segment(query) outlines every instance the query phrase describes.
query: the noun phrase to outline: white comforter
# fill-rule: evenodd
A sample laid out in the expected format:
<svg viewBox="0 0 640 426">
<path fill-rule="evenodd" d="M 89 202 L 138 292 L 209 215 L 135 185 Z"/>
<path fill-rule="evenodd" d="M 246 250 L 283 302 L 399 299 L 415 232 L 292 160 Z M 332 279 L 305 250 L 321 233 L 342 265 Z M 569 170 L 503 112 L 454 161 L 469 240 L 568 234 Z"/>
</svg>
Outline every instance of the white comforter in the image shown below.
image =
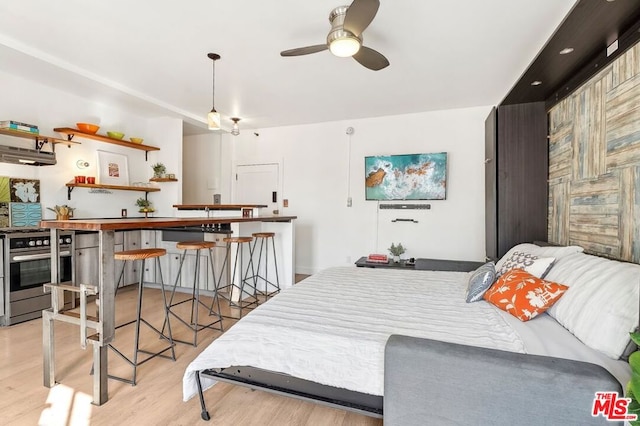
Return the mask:
<svg viewBox="0 0 640 426">
<path fill-rule="evenodd" d="M 222 368 L 232 366 L 251 366 L 287 374 L 327 385 L 375 395 L 383 395 L 384 346 L 390 334 L 400 334 L 524 353 L 524 345 L 520 337 L 494 307 L 482 302 L 467 304 L 464 296 L 468 277 L 468 273 L 339 267 L 323 271 L 284 291 L 246 316 L 204 350 L 187 368 L 183 380 L 183 396 L 185 401 L 197 393 L 195 372 L 209 368 Z M 211 387 L 214 381 L 203 378 L 203 388 Z"/>
</svg>

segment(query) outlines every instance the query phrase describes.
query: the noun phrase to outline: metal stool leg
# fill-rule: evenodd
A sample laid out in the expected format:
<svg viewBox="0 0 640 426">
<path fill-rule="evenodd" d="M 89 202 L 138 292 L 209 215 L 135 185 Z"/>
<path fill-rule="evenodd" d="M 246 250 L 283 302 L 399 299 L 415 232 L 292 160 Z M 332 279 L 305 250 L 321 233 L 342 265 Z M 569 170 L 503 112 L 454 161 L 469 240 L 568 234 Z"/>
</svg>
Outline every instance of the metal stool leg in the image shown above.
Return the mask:
<svg viewBox="0 0 640 426">
<path fill-rule="evenodd" d="M 168 303 L 168 315 L 173 317 L 193 332 L 193 337 L 191 341 L 172 339 L 177 342 L 197 346 L 197 342 L 198 332 L 206 328 L 218 331 L 223 331 L 222 320 L 219 316 L 214 321 L 204 324 L 200 323 L 199 312 L 201 306 L 208 310 L 211 315 L 212 308 L 204 303 L 200 298 L 200 281 L 201 261 L 200 256 L 201 250 L 196 243 L 191 243 L 196 245 L 190 248 L 185 248 L 181 257 L 180 268 L 173 286 L 170 299 Z M 189 249 L 195 250 L 195 266 L 191 293 L 191 297 L 177 302 L 173 301 L 186 256 Z M 180 316 L 173 308 L 186 303 L 190 303 L 190 309 L 188 321 Z M 214 284 L 214 292 L 217 287 L 214 267 L 209 248 L 209 253 L 211 261 Z M 211 303 L 215 302 L 217 296 L 215 293 Z M 167 318 L 166 324 L 170 324 Z"/>
<path fill-rule="evenodd" d="M 208 249 L 210 265 L 214 282 L 214 294 L 211 305 L 209 309 L 209 315 L 216 315 L 220 322 L 220 331 L 224 331 L 220 306 L 219 296 L 218 292 L 219 288 L 219 281 L 216 281 L 215 274 L 215 270 L 213 260 L 212 248 Z M 216 305 L 216 311 L 213 310 L 214 304 Z"/>
<path fill-rule="evenodd" d="M 116 329 L 135 323 L 134 346 L 133 358 L 130 359 L 120 351 L 112 344 L 107 345 L 116 354 L 133 367 L 133 372 L 132 379 L 127 379 L 115 376 L 109 375 L 109 378 L 125 382 L 135 386 L 137 383 L 137 367 L 155 357 L 160 357 L 175 360 L 175 352 L 170 323 L 168 319 L 166 295 L 162 276 L 162 272 L 158 258 L 156 258 L 157 265 L 161 281 L 161 289 L 165 314 L 164 324 L 167 324 L 168 335 L 166 335 L 151 324 L 142 317 L 142 310 L 144 281 L 145 259 L 143 258 L 141 262 L 138 284 L 138 296 L 135 320 L 116 326 Z M 150 352 L 140 348 L 140 334 L 141 324 L 144 324 L 152 330 L 162 338 L 168 340 L 169 346 L 157 352 Z M 142 360 L 137 359 L 139 353 L 150 355 Z M 171 356 L 163 354 L 165 352 L 171 350 Z"/>
<path fill-rule="evenodd" d="M 255 275 L 256 287 L 260 279 L 264 284 L 264 291 L 259 290 L 260 294 L 264 295 L 265 300 L 280 292 L 280 288 L 277 261 L 277 257 L 275 249 L 275 239 L 271 236 L 257 236 L 254 245 L 254 252 L 259 238 L 260 240 L 260 250 L 258 256 L 257 274 Z M 266 239 L 271 239 L 271 248 L 274 260 L 273 265 L 275 270 L 276 282 L 274 283 L 270 281 L 268 277 L 269 263 L 269 245 Z M 260 275 L 260 265 L 262 264 L 263 248 L 264 250 L 264 276 Z"/>
<path fill-rule="evenodd" d="M 237 244 L 237 248 L 233 265 L 233 270 L 230 281 L 223 287 L 218 285 L 218 290 L 227 289 L 229 294 L 225 297 L 219 295 L 228 301 L 231 308 L 237 308 L 239 311 L 239 315 L 241 318 L 243 309 L 248 309 L 258 304 L 258 300 L 255 294 L 255 286 L 247 281 L 254 276 L 249 276 L 249 267 L 253 273 L 254 269 L 252 258 L 247 265 L 247 271 L 243 274 L 244 257 L 243 253 L 244 251 L 243 244 L 249 244 L 249 251 L 251 247 L 249 240 L 242 242 L 228 242 L 228 248 L 219 277 L 218 284 L 221 283 L 225 267 L 231 268 L 230 253 L 231 244 Z M 255 300 L 247 301 L 243 300 L 245 295 L 251 296 Z M 238 301 L 234 301 L 234 290 L 238 292 Z M 245 289 L 245 285 L 253 290 L 252 294 L 246 289 Z M 235 317 L 231 316 L 230 318 L 238 319 Z"/>
</svg>

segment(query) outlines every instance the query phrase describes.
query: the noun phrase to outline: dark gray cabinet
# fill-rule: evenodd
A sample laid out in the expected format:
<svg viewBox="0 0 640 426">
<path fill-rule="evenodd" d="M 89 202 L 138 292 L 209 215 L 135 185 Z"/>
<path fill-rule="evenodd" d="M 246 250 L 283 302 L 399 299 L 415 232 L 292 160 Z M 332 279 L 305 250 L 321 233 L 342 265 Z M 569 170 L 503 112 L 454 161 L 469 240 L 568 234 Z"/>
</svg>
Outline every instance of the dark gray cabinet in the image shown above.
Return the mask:
<svg viewBox="0 0 640 426">
<path fill-rule="evenodd" d="M 492 110 L 485 122 L 485 188 L 486 256 L 490 259 L 500 258 L 515 244 L 538 240 L 547 241 L 548 173 L 547 115 L 544 102 L 532 103 L 500 106 Z"/>
</svg>

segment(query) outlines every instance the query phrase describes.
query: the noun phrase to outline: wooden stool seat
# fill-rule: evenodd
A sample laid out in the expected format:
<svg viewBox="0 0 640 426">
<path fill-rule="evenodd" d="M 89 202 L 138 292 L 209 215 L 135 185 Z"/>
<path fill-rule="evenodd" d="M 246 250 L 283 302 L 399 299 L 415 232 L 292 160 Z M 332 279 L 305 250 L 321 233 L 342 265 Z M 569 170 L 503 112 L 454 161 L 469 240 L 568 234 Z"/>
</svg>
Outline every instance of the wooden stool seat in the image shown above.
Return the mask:
<svg viewBox="0 0 640 426">
<path fill-rule="evenodd" d="M 258 233 L 254 233 L 251 235 L 255 238 L 272 238 L 275 236 L 275 232 L 256 232 Z"/>
<path fill-rule="evenodd" d="M 253 241 L 253 237 L 227 237 L 223 239 L 223 242 L 228 243 L 249 243 Z"/>
<path fill-rule="evenodd" d="M 189 242 L 176 242 L 176 248 L 178 249 L 185 250 L 189 250 L 208 249 L 216 247 L 216 242 L 202 241 L 191 241 Z"/>
<path fill-rule="evenodd" d="M 140 260 L 159 257 L 165 255 L 166 255 L 166 250 L 161 248 L 150 248 L 146 249 L 132 250 L 118 252 L 114 253 L 114 258 L 117 260 Z"/>
</svg>

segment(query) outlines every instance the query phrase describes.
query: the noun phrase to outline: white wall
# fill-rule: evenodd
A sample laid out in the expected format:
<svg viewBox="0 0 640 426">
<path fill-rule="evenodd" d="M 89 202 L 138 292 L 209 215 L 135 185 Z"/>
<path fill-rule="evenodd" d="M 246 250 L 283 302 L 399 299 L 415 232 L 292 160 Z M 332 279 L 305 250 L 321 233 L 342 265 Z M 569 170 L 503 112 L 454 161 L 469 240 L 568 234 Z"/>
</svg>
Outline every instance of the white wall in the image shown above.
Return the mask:
<svg viewBox="0 0 640 426">
<path fill-rule="evenodd" d="M 82 98 L 12 75 L 0 72 L 0 120 L 16 120 L 38 125 L 41 133 L 48 136 L 62 136 L 53 132 L 53 127 L 75 127 L 75 122 L 89 122 L 101 125 L 100 133 L 105 134 L 107 130 L 123 131 L 127 140 L 131 135 L 145 138 L 144 143 L 160 147 L 160 151 L 150 152 L 146 162 L 144 152 L 86 139 L 77 139 L 81 144 L 68 148 L 64 145 L 56 145 L 58 165 L 39 167 L 0 163 L 0 176 L 40 179 L 44 218 L 54 218 L 55 214 L 44 208 L 65 203 L 76 208 L 75 217 L 120 217 L 121 209 L 126 208 L 130 217 L 140 215 L 134 201 L 144 192 L 114 191 L 110 194 L 93 194 L 83 187 L 74 189 L 69 202 L 65 185 L 76 175 L 96 176 L 96 150 L 102 150 L 127 155 L 130 182 L 147 182 L 153 174 L 151 165 L 159 161 L 165 163 L 168 172 L 180 176 L 182 165 L 182 120 L 170 118 L 149 119 L 138 116 L 134 112 L 87 101 Z M 155 216 L 173 216 L 172 204 L 181 201 L 181 184 L 171 183 L 161 183 L 161 192 L 148 195 L 157 210 Z M 25 139 L 0 136 L 0 143 L 33 149 L 33 144 Z M 80 170 L 75 165 L 80 158 L 91 164 L 88 169 Z M 51 149 L 48 145 L 45 150 Z"/>
<path fill-rule="evenodd" d="M 297 126 L 261 129 L 256 137 L 253 131 L 245 131 L 236 137 L 224 134 L 222 144 L 229 144 L 228 159 L 233 165 L 270 162 L 281 162 L 283 166 L 283 191 L 279 200 L 288 199 L 289 208 L 279 208 L 282 214 L 299 216 L 296 222 L 296 273 L 313 273 L 330 266 L 351 264 L 361 256 L 375 252 L 385 253 L 391 242 L 401 242 L 409 249 L 404 257 L 418 257 L 475 260 L 484 260 L 484 121 L 491 107 L 472 108 Z M 442 152 L 448 152 L 447 200 L 429 202 L 432 210 L 418 212 L 378 211 L 378 203 L 364 200 L 364 157 L 370 155 Z M 416 218 L 419 223 L 392 223 L 391 218 Z M 346 127 L 354 127 L 350 155 Z M 350 194 L 353 201 L 352 207 L 347 207 L 347 198 Z"/>
<path fill-rule="evenodd" d="M 213 194 L 222 192 L 221 168 L 220 166 L 221 158 L 221 146 L 222 142 L 220 133 L 210 133 L 205 135 L 188 136 L 184 137 L 183 156 L 183 204 L 200 204 L 213 203 Z"/>
</svg>

